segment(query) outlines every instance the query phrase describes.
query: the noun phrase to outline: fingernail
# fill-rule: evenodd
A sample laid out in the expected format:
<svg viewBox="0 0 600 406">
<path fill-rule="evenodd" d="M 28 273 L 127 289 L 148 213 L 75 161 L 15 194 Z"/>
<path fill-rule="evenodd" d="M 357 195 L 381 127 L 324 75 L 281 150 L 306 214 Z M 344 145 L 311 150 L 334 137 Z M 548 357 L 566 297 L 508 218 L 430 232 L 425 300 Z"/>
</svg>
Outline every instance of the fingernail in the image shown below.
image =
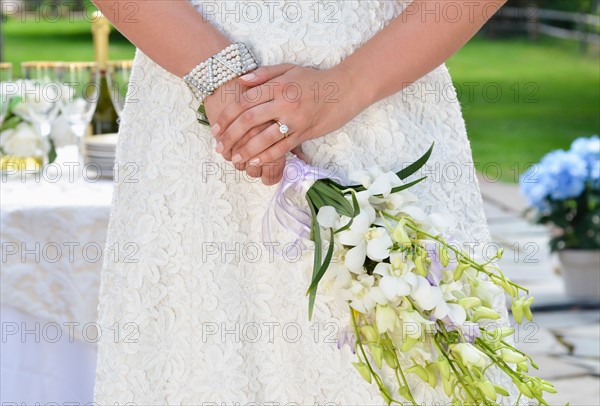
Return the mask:
<svg viewBox="0 0 600 406">
<path fill-rule="evenodd" d="M 256 78 L 256 74 L 252 73 L 250 73 L 241 77 L 242 80 L 247 81 L 251 81 L 255 79 Z"/>
<path fill-rule="evenodd" d="M 217 123 L 212 126 L 212 131 L 214 135 L 218 134 L 220 132 L 221 128 L 219 124 Z"/>
<path fill-rule="evenodd" d="M 259 158 L 255 158 L 251 160 L 247 163 L 250 165 L 255 166 L 259 166 L 260 164 L 260 160 Z"/>
<path fill-rule="evenodd" d="M 232 161 L 233 163 L 237 163 L 241 162 L 242 158 L 239 154 L 237 154 L 232 157 Z"/>
<path fill-rule="evenodd" d="M 218 153 L 222 153 L 224 149 L 224 147 L 222 143 L 223 142 L 218 142 L 217 146 L 216 147 L 216 152 Z"/>
</svg>

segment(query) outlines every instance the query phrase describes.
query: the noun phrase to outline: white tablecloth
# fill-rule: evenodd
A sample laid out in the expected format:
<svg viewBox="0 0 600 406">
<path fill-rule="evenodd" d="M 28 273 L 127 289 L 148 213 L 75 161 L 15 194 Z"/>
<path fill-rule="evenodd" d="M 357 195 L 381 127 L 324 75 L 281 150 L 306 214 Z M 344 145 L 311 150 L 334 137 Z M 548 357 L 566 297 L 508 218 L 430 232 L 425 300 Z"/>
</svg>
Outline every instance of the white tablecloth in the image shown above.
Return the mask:
<svg viewBox="0 0 600 406">
<path fill-rule="evenodd" d="M 78 402 L 85 403 L 91 401 L 95 356 L 97 301 L 101 268 L 112 193 L 112 181 L 80 176 L 74 181 L 70 181 L 65 170 L 57 181 L 56 172 L 47 171 L 38 176 L 29 175 L 24 183 L 20 177 L 9 179 L 2 177 L 0 187 L 0 233 L 1 251 L 0 302 L 2 306 L 2 351 L 1 402 L 13 402 L 17 404 Z M 72 386 L 74 375 L 84 380 L 77 385 L 83 390 L 75 393 L 67 386 Z M 58 326 L 62 331 L 60 340 L 55 343 Z M 8 395 L 5 388 L 12 388 Z"/>
</svg>

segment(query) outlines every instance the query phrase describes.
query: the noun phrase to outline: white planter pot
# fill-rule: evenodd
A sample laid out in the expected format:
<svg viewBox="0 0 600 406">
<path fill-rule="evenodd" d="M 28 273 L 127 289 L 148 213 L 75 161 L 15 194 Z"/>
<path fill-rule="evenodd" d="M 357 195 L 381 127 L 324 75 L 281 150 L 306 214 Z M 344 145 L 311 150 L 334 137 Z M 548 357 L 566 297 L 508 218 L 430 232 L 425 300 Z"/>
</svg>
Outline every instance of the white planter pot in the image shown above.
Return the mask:
<svg viewBox="0 0 600 406">
<path fill-rule="evenodd" d="M 562 273 L 564 280 L 567 295 L 573 299 L 580 301 L 596 303 L 600 303 L 600 250 L 561 250 L 558 253 L 562 266 Z"/>
</svg>

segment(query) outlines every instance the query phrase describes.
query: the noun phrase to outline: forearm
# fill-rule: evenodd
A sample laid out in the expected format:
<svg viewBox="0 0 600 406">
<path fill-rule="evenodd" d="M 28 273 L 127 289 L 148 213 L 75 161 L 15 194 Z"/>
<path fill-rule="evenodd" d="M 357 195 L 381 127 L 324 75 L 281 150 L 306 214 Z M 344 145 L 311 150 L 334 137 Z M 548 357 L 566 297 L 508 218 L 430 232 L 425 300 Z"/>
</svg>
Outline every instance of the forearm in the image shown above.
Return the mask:
<svg viewBox="0 0 600 406">
<path fill-rule="evenodd" d="M 198 64 L 228 46 L 232 42 L 208 22 L 202 16 L 187 0 L 92 0 L 95 4 L 120 32 L 154 61 L 173 74 L 182 77 Z M 136 10 L 128 18 L 124 17 L 128 10 Z"/>
<path fill-rule="evenodd" d="M 396 93 L 416 81 L 442 64 L 464 45 L 507 0 L 460 0 L 451 2 L 458 8 L 451 11 L 453 16 L 443 13 L 445 0 L 415 0 L 403 14 L 399 16 L 363 46 L 337 66 L 335 69 L 350 80 L 360 94 L 361 100 L 368 105 Z M 438 8 L 439 12 L 435 12 L 435 3 L 439 3 Z M 455 15 L 462 18 L 454 19 Z"/>
</svg>

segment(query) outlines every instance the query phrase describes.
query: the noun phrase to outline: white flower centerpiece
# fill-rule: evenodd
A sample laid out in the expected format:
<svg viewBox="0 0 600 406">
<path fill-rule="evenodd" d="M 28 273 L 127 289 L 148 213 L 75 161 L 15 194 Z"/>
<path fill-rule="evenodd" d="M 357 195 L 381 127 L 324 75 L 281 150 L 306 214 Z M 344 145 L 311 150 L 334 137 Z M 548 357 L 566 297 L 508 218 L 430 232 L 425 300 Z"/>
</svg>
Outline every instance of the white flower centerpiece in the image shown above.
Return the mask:
<svg viewBox="0 0 600 406">
<path fill-rule="evenodd" d="M 43 97 L 41 88 L 26 80 L 19 80 L 15 82 L 6 82 L 1 85 L 12 89 L 2 89 L 3 98 L 10 94 L 15 94 L 6 100 L 9 104 L 6 118 L 0 128 L 0 170 L 10 172 L 28 170 L 40 170 L 44 164 L 51 163 L 56 159 L 56 148 L 74 144 L 76 139 L 64 117 L 60 113 L 53 123 L 49 137 L 43 137 L 31 117 L 31 110 L 36 109 L 45 109 L 44 104 L 51 103 Z"/>
</svg>

